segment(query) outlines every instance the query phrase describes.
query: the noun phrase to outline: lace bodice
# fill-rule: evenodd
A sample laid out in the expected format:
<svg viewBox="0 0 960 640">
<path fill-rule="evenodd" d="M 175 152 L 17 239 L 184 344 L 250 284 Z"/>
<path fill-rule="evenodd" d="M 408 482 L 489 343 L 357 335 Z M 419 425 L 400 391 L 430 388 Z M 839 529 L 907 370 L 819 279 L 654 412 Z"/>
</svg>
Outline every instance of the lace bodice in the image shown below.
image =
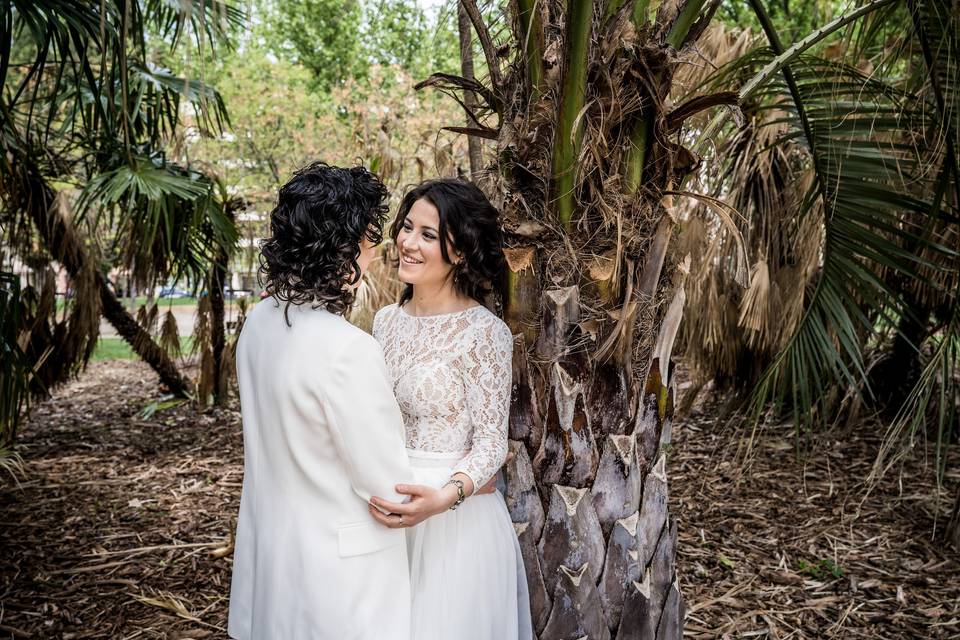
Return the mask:
<svg viewBox="0 0 960 640">
<path fill-rule="evenodd" d="M 512 370 L 511 362 L 513 340 L 509 328 L 486 307 L 476 306 L 463 311 L 434 316 L 416 317 L 394 304 L 380 310 L 374 319 L 373 334 L 382 347 L 396 397 L 405 421 L 407 447 L 422 451 L 465 454 L 453 471 L 468 474 L 477 489 L 489 480 L 504 462 L 507 451 L 507 432 Z"/>
</svg>

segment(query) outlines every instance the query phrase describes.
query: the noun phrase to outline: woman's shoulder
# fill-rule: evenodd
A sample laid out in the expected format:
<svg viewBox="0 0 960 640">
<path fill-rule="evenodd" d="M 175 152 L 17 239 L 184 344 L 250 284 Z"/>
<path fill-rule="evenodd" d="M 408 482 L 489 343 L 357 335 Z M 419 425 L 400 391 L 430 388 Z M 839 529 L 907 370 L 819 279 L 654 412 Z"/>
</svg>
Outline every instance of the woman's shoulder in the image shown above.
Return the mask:
<svg viewBox="0 0 960 640">
<path fill-rule="evenodd" d="M 504 321 L 485 306 L 480 305 L 470 310 L 470 324 L 473 334 L 476 339 L 493 341 L 499 344 L 512 344 L 513 339 L 512 332 Z"/>
<path fill-rule="evenodd" d="M 398 303 L 392 303 L 381 308 L 375 313 L 375 318 L 385 318 L 391 316 L 399 307 Z"/>
<path fill-rule="evenodd" d="M 386 321 L 387 323 L 394 315 L 398 308 L 398 303 L 392 303 L 394 304 L 387 305 L 378 310 L 374 316 L 373 327 L 373 332 L 375 337 Z"/>
</svg>

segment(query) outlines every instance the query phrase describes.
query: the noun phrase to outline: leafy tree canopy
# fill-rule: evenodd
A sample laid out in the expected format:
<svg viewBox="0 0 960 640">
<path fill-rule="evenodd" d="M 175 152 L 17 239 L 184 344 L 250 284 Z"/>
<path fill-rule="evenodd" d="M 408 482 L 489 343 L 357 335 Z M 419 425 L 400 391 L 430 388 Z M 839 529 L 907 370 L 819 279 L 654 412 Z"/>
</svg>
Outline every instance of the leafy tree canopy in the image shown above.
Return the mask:
<svg viewBox="0 0 960 640">
<path fill-rule="evenodd" d="M 265 25 L 262 44 L 277 56 L 302 65 L 312 73 L 316 88 L 326 91 L 351 79 L 366 79 L 372 65 L 397 65 L 416 77 L 425 77 L 435 71 L 453 72 L 457 68 L 458 52 L 455 17 L 451 12 L 436 12 L 426 10 L 413 0 L 379 0 L 375 2 L 354 0 L 295 0 L 279 2 L 258 0 L 251 9 Z"/>
</svg>

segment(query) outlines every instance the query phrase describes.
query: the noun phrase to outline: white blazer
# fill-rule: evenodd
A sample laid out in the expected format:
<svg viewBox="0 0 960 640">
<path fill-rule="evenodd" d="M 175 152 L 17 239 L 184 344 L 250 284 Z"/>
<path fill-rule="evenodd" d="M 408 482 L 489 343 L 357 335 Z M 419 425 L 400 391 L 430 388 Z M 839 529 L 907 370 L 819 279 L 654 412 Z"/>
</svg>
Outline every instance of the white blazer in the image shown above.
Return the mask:
<svg viewBox="0 0 960 640">
<path fill-rule="evenodd" d="M 305 305 L 289 307 L 290 328 L 284 320 L 284 304 L 268 298 L 254 306 L 242 329 L 236 354 L 244 438 L 244 475 L 235 546 L 228 629 L 230 637 L 240 640 L 410 640 L 410 591 L 404 530 L 384 528 L 369 515 L 366 502 L 372 494 L 402 502 L 393 486 L 413 479 L 405 449 L 402 417 L 392 391 L 380 348 L 374 338 L 337 315 Z"/>
</svg>

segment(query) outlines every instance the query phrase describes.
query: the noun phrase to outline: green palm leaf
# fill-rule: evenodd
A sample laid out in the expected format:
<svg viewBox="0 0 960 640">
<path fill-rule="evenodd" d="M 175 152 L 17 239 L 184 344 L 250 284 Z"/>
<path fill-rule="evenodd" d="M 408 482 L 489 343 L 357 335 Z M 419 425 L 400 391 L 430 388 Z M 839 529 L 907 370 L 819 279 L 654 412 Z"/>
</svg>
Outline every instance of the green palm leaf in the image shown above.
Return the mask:
<svg viewBox="0 0 960 640">
<path fill-rule="evenodd" d="M 120 248 L 122 263 L 144 282 L 156 277 L 185 277 L 198 283 L 220 247 L 232 248 L 238 238 L 235 227 L 225 214 L 213 182 L 199 173 L 185 169 L 158 156 L 137 158 L 133 165 L 125 164 L 96 176 L 84 190 L 79 201 L 78 212 L 81 219 L 92 218 L 94 224 L 112 230 L 114 245 Z"/>
<path fill-rule="evenodd" d="M 957 256 L 955 249 L 941 244 L 928 232 L 931 221 L 943 220 L 943 212 L 929 201 L 931 190 L 928 141 L 908 138 L 903 132 L 935 128 L 930 113 L 886 77 L 867 75 L 847 65 L 809 55 L 795 56 L 780 75 L 760 84 L 750 79 L 765 75 L 778 58 L 777 41 L 772 49 L 758 50 L 721 71 L 715 80 L 722 85 L 738 77 L 754 88 L 744 109 L 756 115 L 761 127 L 780 127 L 784 131 L 762 153 L 778 147 L 801 149 L 813 178 L 798 215 L 822 215 L 824 235 L 818 273 L 805 297 L 805 309 L 797 327 L 760 379 L 749 400 L 755 416 L 770 402 L 791 407 L 799 429 L 832 416 L 828 406 L 845 387 L 867 388 L 863 348 L 879 319 L 912 310 L 904 308 L 893 277 L 916 281 L 928 270 L 937 270 Z"/>
</svg>

